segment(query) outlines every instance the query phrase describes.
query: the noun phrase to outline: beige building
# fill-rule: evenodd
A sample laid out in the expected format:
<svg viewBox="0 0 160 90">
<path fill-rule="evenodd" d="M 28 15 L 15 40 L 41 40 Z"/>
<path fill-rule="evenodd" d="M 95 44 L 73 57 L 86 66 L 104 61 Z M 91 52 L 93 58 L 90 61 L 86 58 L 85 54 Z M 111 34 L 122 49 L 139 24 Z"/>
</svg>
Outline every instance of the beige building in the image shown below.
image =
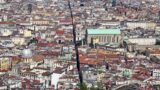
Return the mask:
<svg viewBox="0 0 160 90">
<path fill-rule="evenodd" d="M 134 29 L 140 27 L 140 28 L 149 29 L 155 29 L 156 27 L 156 23 L 152 22 L 127 22 L 127 25 L 128 29 Z"/>
<path fill-rule="evenodd" d="M 1 29 L 0 32 L 2 36 L 8 36 L 12 34 L 12 31 L 8 29 Z"/>
<path fill-rule="evenodd" d="M 110 43 L 119 43 L 121 39 L 121 31 L 118 29 L 88 29 L 87 32 L 87 42 L 88 44 L 95 43 L 103 44 Z"/>
<path fill-rule="evenodd" d="M 10 58 L 6 57 L 1 57 L 0 60 L 0 70 L 8 70 L 10 67 L 11 63 L 10 62 Z"/>
<path fill-rule="evenodd" d="M 156 43 L 156 38 L 130 38 L 127 40 L 131 43 L 134 43 L 138 45 L 155 45 Z"/>
<path fill-rule="evenodd" d="M 25 43 L 25 38 L 21 37 L 12 37 L 11 39 L 14 44 L 17 45 L 24 45 Z"/>
<path fill-rule="evenodd" d="M 32 32 L 29 30 L 24 30 L 24 37 L 31 37 L 32 36 Z"/>
</svg>

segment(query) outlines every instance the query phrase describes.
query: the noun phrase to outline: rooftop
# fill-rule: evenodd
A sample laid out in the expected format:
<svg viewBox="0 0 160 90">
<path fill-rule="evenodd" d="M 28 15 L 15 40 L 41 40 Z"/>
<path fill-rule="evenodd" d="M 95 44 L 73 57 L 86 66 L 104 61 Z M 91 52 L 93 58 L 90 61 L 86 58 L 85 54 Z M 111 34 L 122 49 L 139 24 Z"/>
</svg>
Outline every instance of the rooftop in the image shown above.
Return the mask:
<svg viewBox="0 0 160 90">
<path fill-rule="evenodd" d="M 98 35 L 105 34 L 117 34 L 115 35 L 121 34 L 121 33 L 120 29 L 87 29 L 87 33 L 90 34 L 100 34 Z"/>
</svg>

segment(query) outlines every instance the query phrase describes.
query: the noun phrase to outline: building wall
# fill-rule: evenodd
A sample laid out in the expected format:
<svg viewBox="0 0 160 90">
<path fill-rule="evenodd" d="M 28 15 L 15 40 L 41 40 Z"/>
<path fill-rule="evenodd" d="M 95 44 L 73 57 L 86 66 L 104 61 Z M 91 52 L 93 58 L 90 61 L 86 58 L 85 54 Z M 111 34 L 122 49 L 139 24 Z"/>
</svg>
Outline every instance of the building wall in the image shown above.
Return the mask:
<svg viewBox="0 0 160 90">
<path fill-rule="evenodd" d="M 22 58 L 22 61 L 25 63 L 30 63 L 34 60 L 31 58 Z"/>
<path fill-rule="evenodd" d="M 17 37 L 13 37 L 11 38 L 13 43 L 17 45 L 21 45 L 25 44 L 25 38 Z"/>
<path fill-rule="evenodd" d="M 10 89 L 11 87 L 13 89 L 19 87 L 17 88 L 21 88 L 22 84 L 20 81 L 18 82 L 14 83 L 16 84 L 10 85 Z"/>
<path fill-rule="evenodd" d="M 93 38 L 93 43 L 117 43 L 121 40 L 121 36 L 119 35 L 88 35 L 87 42 L 88 40 L 88 44 L 91 43 L 91 39 Z"/>
<path fill-rule="evenodd" d="M 31 21 L 32 24 L 37 25 L 48 25 L 49 23 L 49 21 L 41 20 L 35 20 Z"/>
<path fill-rule="evenodd" d="M 76 41 L 79 41 L 84 39 L 85 37 L 85 30 L 81 29 L 77 30 L 76 31 Z"/>
<path fill-rule="evenodd" d="M 0 3 L 5 3 L 5 0 L 0 0 Z"/>
<path fill-rule="evenodd" d="M 10 59 L 7 57 L 1 57 L 0 60 L 0 70 L 8 70 L 10 67 Z"/>
<path fill-rule="evenodd" d="M 146 29 L 155 29 L 156 25 L 156 23 L 148 22 L 127 22 L 127 25 L 128 29 L 133 29 L 138 27 Z"/>
<path fill-rule="evenodd" d="M 7 29 L 1 29 L 0 31 L 3 37 L 4 36 L 8 36 L 12 34 L 12 31 Z"/>
<path fill-rule="evenodd" d="M 154 38 L 132 38 L 128 40 L 130 41 L 129 42 L 138 44 L 139 45 L 155 45 L 156 43 L 156 39 Z"/>
<path fill-rule="evenodd" d="M 59 80 L 62 75 L 64 75 L 64 73 L 60 74 L 56 73 L 53 73 L 51 76 L 51 85 L 54 85 L 56 90 L 57 88 L 57 87 Z"/>
<path fill-rule="evenodd" d="M 153 77 L 158 78 L 160 78 L 160 70 L 155 70 L 157 69 L 153 70 Z"/>
<path fill-rule="evenodd" d="M 27 30 L 25 30 L 24 33 L 24 37 L 31 37 L 32 35 L 31 31 Z"/>
<path fill-rule="evenodd" d="M 7 90 L 7 86 L 0 86 L 0 90 Z"/>
</svg>

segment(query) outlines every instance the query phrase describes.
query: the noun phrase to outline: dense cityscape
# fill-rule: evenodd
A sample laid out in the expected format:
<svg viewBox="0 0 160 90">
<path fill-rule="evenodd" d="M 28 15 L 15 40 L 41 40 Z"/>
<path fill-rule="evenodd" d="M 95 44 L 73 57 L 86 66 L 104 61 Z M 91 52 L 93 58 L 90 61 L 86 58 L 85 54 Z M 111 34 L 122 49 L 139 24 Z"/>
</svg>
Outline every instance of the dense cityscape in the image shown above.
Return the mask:
<svg viewBox="0 0 160 90">
<path fill-rule="evenodd" d="M 0 90 L 160 90 L 160 0 L 0 0 Z"/>
</svg>

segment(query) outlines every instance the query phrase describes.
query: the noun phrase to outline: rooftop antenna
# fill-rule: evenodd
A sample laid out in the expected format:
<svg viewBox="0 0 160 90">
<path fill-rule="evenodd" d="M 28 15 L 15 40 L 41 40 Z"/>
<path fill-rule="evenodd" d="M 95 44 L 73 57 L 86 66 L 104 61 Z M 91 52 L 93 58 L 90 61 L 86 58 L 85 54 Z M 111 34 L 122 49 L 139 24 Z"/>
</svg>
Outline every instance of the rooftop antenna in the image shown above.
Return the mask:
<svg viewBox="0 0 160 90">
<path fill-rule="evenodd" d="M 70 0 L 68 0 L 68 4 L 69 8 L 72 21 L 73 37 L 73 39 L 75 50 L 76 56 L 77 68 L 79 76 L 80 84 L 82 85 L 83 84 L 83 80 L 82 73 L 80 67 L 79 54 L 78 50 L 78 46 L 76 42 L 76 36 L 75 25 L 73 19 L 73 15 L 71 5 Z"/>
</svg>

